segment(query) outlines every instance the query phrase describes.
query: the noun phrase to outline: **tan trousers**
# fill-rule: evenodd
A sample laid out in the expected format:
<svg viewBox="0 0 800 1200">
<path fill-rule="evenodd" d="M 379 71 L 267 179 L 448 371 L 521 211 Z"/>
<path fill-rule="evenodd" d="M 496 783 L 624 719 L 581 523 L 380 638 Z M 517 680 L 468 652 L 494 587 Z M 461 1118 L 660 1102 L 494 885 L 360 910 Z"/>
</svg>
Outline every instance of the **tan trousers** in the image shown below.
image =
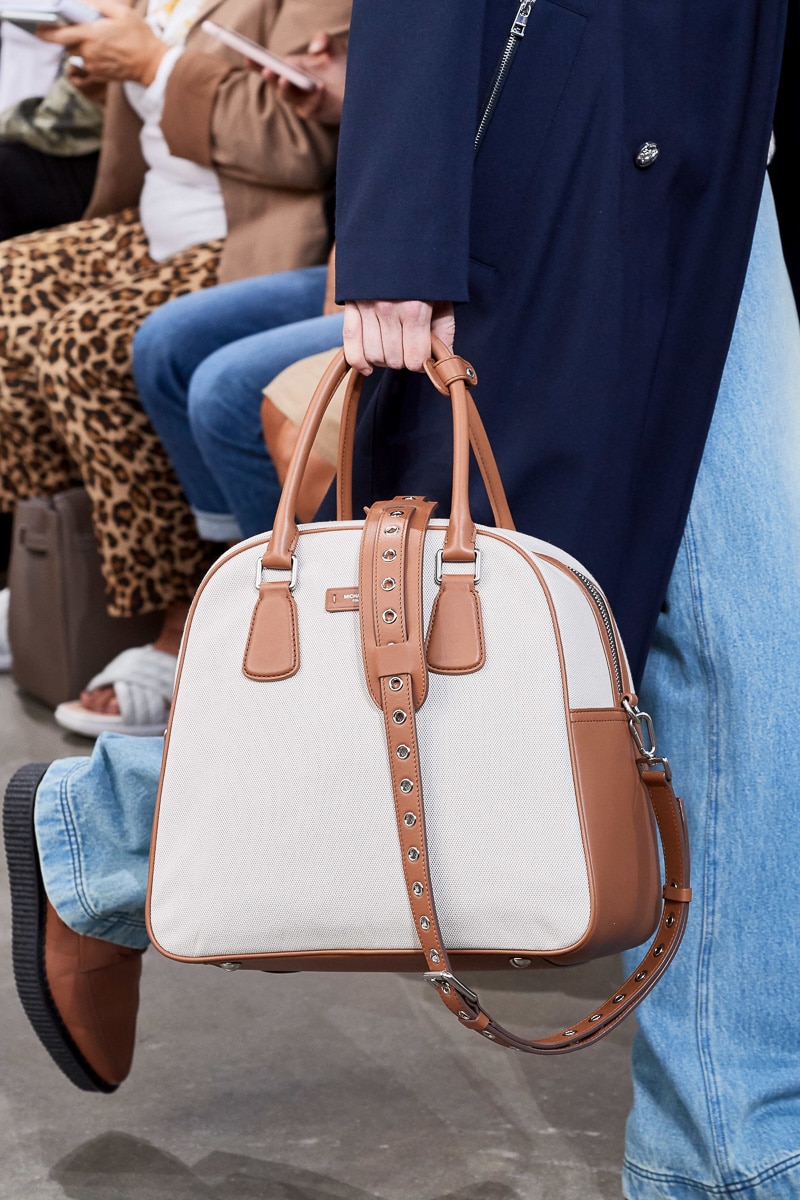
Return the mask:
<svg viewBox="0 0 800 1200">
<path fill-rule="evenodd" d="M 162 609 L 173 601 L 189 600 L 218 547 L 199 541 L 192 513 L 168 459 L 138 399 L 131 370 L 132 339 L 143 319 L 169 299 L 216 284 L 221 241 L 195 246 L 156 264 L 149 257 L 143 228 L 134 209 L 113 216 L 83 221 L 7 241 L 0 246 L 0 511 L 12 511 L 17 498 L 50 495 L 81 482 L 89 492 L 111 615 L 124 616 Z"/>
</svg>

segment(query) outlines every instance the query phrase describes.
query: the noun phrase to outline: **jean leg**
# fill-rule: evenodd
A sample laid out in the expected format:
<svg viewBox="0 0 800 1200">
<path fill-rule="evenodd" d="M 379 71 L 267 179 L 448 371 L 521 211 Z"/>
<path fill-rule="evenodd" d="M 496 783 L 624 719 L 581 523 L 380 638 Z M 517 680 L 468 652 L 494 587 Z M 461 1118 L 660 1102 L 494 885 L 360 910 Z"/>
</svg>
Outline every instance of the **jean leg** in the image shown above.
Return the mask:
<svg viewBox="0 0 800 1200">
<path fill-rule="evenodd" d="M 224 517 L 231 512 L 212 472 L 207 467 L 193 439 L 187 411 L 190 381 L 196 369 L 210 353 L 251 335 L 316 316 L 322 311 L 327 269 L 322 266 L 248 279 L 220 286 L 166 303 L 143 323 L 134 339 L 134 374 L 141 401 L 171 459 L 179 479 L 193 508 Z M 214 540 L 225 540 L 240 534 L 231 516 L 211 533 L 202 533 Z"/>
<path fill-rule="evenodd" d="M 97 740 L 91 757 L 61 759 L 50 765 L 37 790 L 34 823 L 45 891 L 62 920 L 76 932 L 138 949 L 149 945 L 144 916 L 150 842 L 164 743 L 163 737 L 138 738 L 103 733 Z"/>
<path fill-rule="evenodd" d="M 656 718 L 660 744 L 672 760 L 677 790 L 685 796 L 691 843 L 694 900 L 683 945 L 666 976 L 642 1006 L 634 1051 L 634 1106 L 628 1122 L 624 1184 L 628 1200 L 677 1200 L 729 1196 L 744 1200 L 800 1199 L 800 974 L 796 969 L 800 916 L 794 897 L 799 851 L 796 714 L 800 707 L 800 632 L 796 599 L 800 591 L 800 327 L 782 256 L 769 188 L 763 200 L 740 310 L 680 552 L 641 687 L 642 702 Z"/>
<path fill-rule="evenodd" d="M 343 314 L 337 313 L 284 326 L 244 338 L 211 354 L 196 370 L 191 381 L 188 400 L 189 421 L 193 439 L 221 491 L 243 537 L 250 537 L 271 528 L 281 489 L 264 441 L 260 415 L 262 390 L 278 373 L 302 358 L 336 348 L 341 343 Z M 199 530 L 203 533 L 208 514 L 195 507 Z"/>
</svg>

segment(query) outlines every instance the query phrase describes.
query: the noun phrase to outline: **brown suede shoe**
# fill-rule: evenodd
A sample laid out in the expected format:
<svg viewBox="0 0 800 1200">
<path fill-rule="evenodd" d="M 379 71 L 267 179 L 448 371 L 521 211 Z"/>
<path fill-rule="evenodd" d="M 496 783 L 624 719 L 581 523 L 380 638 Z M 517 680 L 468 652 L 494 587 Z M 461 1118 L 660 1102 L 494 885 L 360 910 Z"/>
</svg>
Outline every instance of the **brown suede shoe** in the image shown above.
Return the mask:
<svg viewBox="0 0 800 1200">
<path fill-rule="evenodd" d="M 15 981 L 22 1005 L 37 1036 L 61 1070 L 79 1089 L 112 1093 L 129 1073 L 133 1053 L 142 952 L 99 939 L 79 935 L 65 925 L 48 901 L 43 888 L 33 825 L 33 810 L 36 791 L 48 764 L 32 764 L 15 773 L 7 788 L 4 807 L 4 831 L 12 904 L 12 949 Z"/>
</svg>

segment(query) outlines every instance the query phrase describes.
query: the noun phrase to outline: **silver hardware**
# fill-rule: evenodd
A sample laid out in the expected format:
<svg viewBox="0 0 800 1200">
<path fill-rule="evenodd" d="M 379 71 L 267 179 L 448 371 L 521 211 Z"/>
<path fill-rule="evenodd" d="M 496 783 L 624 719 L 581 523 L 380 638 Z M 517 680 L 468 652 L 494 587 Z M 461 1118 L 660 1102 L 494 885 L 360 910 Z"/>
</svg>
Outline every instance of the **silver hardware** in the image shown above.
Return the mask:
<svg viewBox="0 0 800 1200">
<path fill-rule="evenodd" d="M 481 1031 L 482 1035 L 489 1040 L 496 1040 L 496 1035 L 486 1030 Z"/>
<path fill-rule="evenodd" d="M 475 375 L 474 370 L 470 367 L 466 367 L 466 374 L 469 379 L 474 379 Z"/>
<path fill-rule="evenodd" d="M 400 677 L 394 676 L 389 681 L 389 686 L 390 690 L 394 691 L 398 691 L 402 689 L 403 685 L 403 681 Z"/>
<path fill-rule="evenodd" d="M 399 709 L 394 711 L 392 715 L 392 719 L 395 724 L 401 725 L 405 723 L 407 719 L 406 713 L 402 710 Z"/>
<path fill-rule="evenodd" d="M 414 895 L 418 897 L 422 895 L 424 891 L 424 887 L 422 883 L 416 881 L 412 886 L 412 891 Z"/>
<path fill-rule="evenodd" d="M 568 1029 L 564 1031 L 564 1036 L 572 1036 L 576 1034 L 578 1030 L 572 1029 Z"/>
<path fill-rule="evenodd" d="M 218 966 L 222 969 L 229 972 L 236 971 L 241 969 L 241 963 L 237 961 L 226 961 L 218 963 Z"/>
<path fill-rule="evenodd" d="M 409 794 L 413 790 L 414 784 L 410 779 L 405 778 L 400 781 L 399 787 L 401 792 L 405 794 Z"/>
<path fill-rule="evenodd" d="M 532 961 L 530 958 L 515 956 L 510 959 L 511 966 L 519 969 L 524 969 L 530 966 Z"/>
<path fill-rule="evenodd" d="M 645 142 L 639 147 L 634 158 L 634 163 L 639 169 L 644 170 L 652 166 L 659 156 L 660 152 L 658 145 L 653 142 Z"/>
<path fill-rule="evenodd" d="M 400 527 L 396 525 L 386 526 L 383 532 L 388 535 L 394 535 L 398 533 L 400 529 Z"/>
<path fill-rule="evenodd" d="M 383 621 L 388 624 L 393 624 L 397 619 L 397 614 L 393 609 L 388 609 L 383 611 L 382 617 Z"/>
<path fill-rule="evenodd" d="M 428 917 L 422 916 L 419 922 L 421 929 L 427 931 L 430 927 L 430 921 Z"/>
<path fill-rule="evenodd" d="M 675 918 L 674 914 L 670 914 L 665 920 L 665 925 L 670 928 L 675 924 Z"/>
<path fill-rule="evenodd" d="M 524 36 L 528 20 L 536 0 L 522 0 L 510 30 L 490 87 L 488 97 L 478 124 L 474 140 L 474 151 L 478 151 L 504 86 L 507 75 L 515 56 L 520 42 Z"/>
<path fill-rule="evenodd" d="M 437 950 L 432 950 L 430 954 L 430 958 L 432 962 L 437 963 L 440 961 L 440 956 Z"/>
<path fill-rule="evenodd" d="M 466 1021 L 470 1019 L 470 1015 L 466 1012 L 464 1010 L 460 1010 L 458 1014 L 459 1019 Z"/>
<path fill-rule="evenodd" d="M 613 1003 L 615 1004 L 619 1003 L 626 998 L 626 993 L 619 993 L 613 997 Z"/>
<path fill-rule="evenodd" d="M 405 744 L 401 744 L 397 749 L 396 754 L 399 759 L 403 760 L 407 760 L 410 756 L 411 751 L 409 747 Z"/>
<path fill-rule="evenodd" d="M 396 586 L 396 579 L 391 577 L 387 577 L 382 581 L 381 586 L 382 590 L 387 591 L 393 590 Z"/>
<path fill-rule="evenodd" d="M 638 750 L 647 761 L 655 758 L 657 750 L 657 743 L 652 719 L 648 713 L 644 712 L 637 707 L 633 707 L 627 699 L 623 699 L 622 706 L 629 719 L 629 726 Z"/>
<path fill-rule="evenodd" d="M 634 982 L 640 982 L 647 977 L 647 970 L 638 971 L 634 977 Z"/>
<path fill-rule="evenodd" d="M 603 1013 L 599 1013 L 593 1015 L 588 1018 L 590 1022 L 594 1023 L 602 1019 Z"/>
<path fill-rule="evenodd" d="M 389 515 L 392 517 L 401 517 L 405 515 L 403 510 L 392 510 Z"/>
<path fill-rule="evenodd" d="M 435 563 L 435 583 L 440 586 L 443 576 L 443 549 L 439 549 L 436 554 Z M 474 561 L 474 583 L 476 584 L 480 581 L 481 573 L 481 551 L 476 549 Z"/>
<path fill-rule="evenodd" d="M 404 496 L 403 499 L 407 501 L 411 501 L 415 499 L 415 497 L 410 495 L 408 496 Z"/>
<path fill-rule="evenodd" d="M 391 548 L 386 550 L 382 554 L 382 559 L 385 561 L 393 561 L 397 556 L 397 551 Z"/>
<path fill-rule="evenodd" d="M 597 608 L 606 632 L 613 661 L 618 693 L 622 695 L 623 687 L 620 657 L 613 622 L 605 598 L 600 590 L 594 582 L 575 568 L 569 567 L 570 571 L 578 578 L 594 602 Z"/>
<path fill-rule="evenodd" d="M 653 956 L 657 958 L 661 956 L 664 951 L 664 944 L 659 944 L 653 951 Z"/>
<path fill-rule="evenodd" d="M 403 817 L 404 823 L 407 827 L 413 827 L 416 823 L 417 819 L 414 813 L 410 812 L 406 812 Z M 415 887 L 422 885 L 414 885 Z"/>
<path fill-rule="evenodd" d="M 414 847 L 410 847 L 407 852 L 407 857 L 410 861 L 415 862 L 420 858 L 420 852 L 418 848 Z"/>
<path fill-rule="evenodd" d="M 424 980 L 433 986 L 444 991 L 446 985 L 450 987 L 467 1001 L 475 1006 L 479 1006 L 479 996 L 460 981 L 449 971 L 441 971 L 439 972 L 426 972 L 423 976 Z M 438 952 L 434 950 L 430 955 L 432 961 L 439 962 Z"/>
<path fill-rule="evenodd" d="M 259 590 L 263 581 L 262 574 L 264 570 L 278 570 L 281 568 L 268 568 L 263 566 L 262 560 L 262 556 L 259 556 L 256 566 L 255 581 L 254 581 L 256 590 Z M 293 592 L 297 582 L 297 556 L 291 555 L 291 561 L 289 585 L 289 591 Z"/>
</svg>

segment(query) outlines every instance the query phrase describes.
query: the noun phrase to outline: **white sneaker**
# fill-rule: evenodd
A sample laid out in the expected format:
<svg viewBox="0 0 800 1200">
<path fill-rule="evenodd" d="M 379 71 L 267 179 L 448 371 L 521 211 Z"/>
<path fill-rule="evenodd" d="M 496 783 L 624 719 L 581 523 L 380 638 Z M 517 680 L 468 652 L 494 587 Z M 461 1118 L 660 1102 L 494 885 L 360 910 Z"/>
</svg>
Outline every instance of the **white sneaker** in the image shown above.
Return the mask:
<svg viewBox="0 0 800 1200">
<path fill-rule="evenodd" d="M 2 588 L 0 592 L 0 673 L 9 673 L 12 666 L 12 657 L 8 634 L 9 588 Z"/>
</svg>

